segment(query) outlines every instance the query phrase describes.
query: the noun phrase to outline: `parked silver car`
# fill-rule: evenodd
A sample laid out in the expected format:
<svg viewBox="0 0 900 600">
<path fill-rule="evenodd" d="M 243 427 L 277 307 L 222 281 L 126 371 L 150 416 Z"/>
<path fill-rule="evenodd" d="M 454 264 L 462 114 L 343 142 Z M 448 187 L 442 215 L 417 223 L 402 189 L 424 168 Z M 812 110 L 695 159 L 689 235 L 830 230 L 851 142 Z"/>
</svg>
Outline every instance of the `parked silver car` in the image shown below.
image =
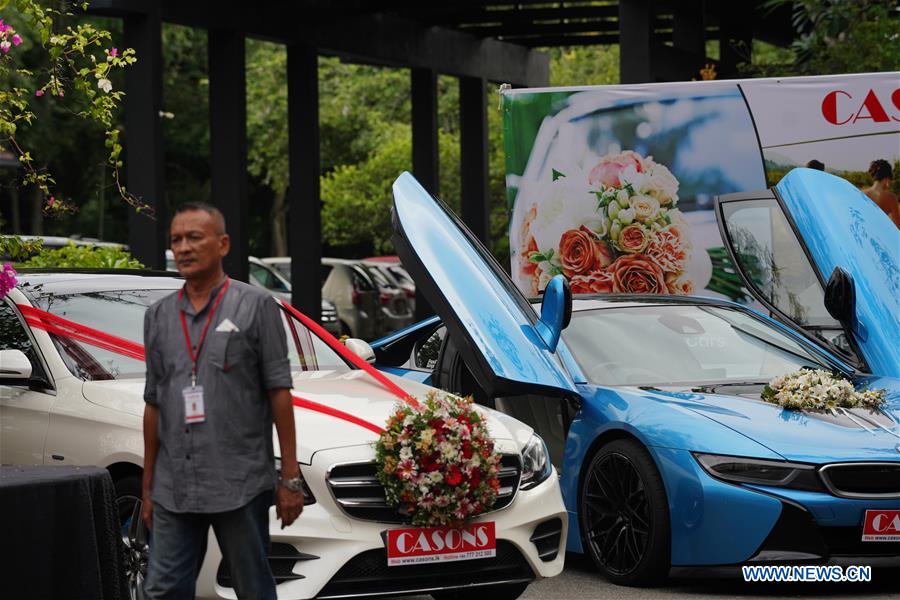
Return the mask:
<svg viewBox="0 0 900 600">
<path fill-rule="evenodd" d="M 267 289 L 275 296 L 289 303 L 291 302 L 291 285 L 288 279 L 283 276 L 276 270 L 258 258 L 251 256 L 249 260 L 249 284 Z M 320 323 L 331 334 L 339 337 L 347 332 L 342 329 L 335 305 L 323 297 L 321 305 Z M 166 250 L 166 268 L 170 271 L 177 271 L 171 250 Z"/>
<path fill-rule="evenodd" d="M 326 258 L 322 260 L 323 270 L 323 296 L 333 300 L 338 308 L 339 317 L 353 333 L 353 337 L 378 337 L 410 325 L 414 317 L 414 285 L 407 273 L 403 285 L 399 284 L 395 275 L 388 271 L 387 267 L 402 269 L 397 261 L 382 265 L 378 260 L 355 260 Z M 291 257 L 270 257 L 261 260 L 285 277 L 290 278 Z M 329 283 L 330 271 L 337 264 L 342 265 L 342 271 Z M 348 285 L 353 287 L 348 303 L 346 289 Z M 377 290 L 376 302 L 372 303 L 371 290 Z M 372 323 L 361 323 L 362 319 L 368 319 Z"/>
<path fill-rule="evenodd" d="M 292 290 L 290 281 L 275 269 L 258 258 L 251 256 L 249 260 L 249 279 L 251 284 L 265 288 L 278 297 L 290 304 Z M 329 300 L 321 298 L 320 323 L 330 333 L 338 337 L 346 333 L 341 326 L 335 305 Z"/>
<path fill-rule="evenodd" d="M 414 316 L 405 292 L 387 275 L 375 263 L 360 261 L 359 266 L 367 271 L 378 288 L 380 306 L 383 318 L 381 335 L 387 334 L 412 324 Z"/>
<path fill-rule="evenodd" d="M 357 261 L 331 258 L 322 258 L 322 297 L 334 303 L 337 309 L 338 318 L 345 332 L 352 337 L 371 340 L 381 336 L 384 330 L 383 325 L 384 317 L 381 309 L 379 292 L 369 273 Z"/>
<path fill-rule="evenodd" d="M 378 270 L 392 283 L 397 287 L 404 292 L 411 311 L 415 313 L 416 289 L 415 284 L 411 276 L 403 266 L 398 257 L 394 256 L 369 257 L 363 261 L 370 269 L 374 268 Z"/>
</svg>

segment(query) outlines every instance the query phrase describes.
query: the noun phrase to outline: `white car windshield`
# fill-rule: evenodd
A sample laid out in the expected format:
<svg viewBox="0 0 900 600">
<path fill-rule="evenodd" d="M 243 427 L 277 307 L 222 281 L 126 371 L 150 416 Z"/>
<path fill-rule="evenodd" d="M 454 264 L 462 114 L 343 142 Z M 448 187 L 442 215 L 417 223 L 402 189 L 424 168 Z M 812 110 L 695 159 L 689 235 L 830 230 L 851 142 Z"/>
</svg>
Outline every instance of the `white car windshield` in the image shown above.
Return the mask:
<svg viewBox="0 0 900 600">
<path fill-rule="evenodd" d="M 799 344 L 777 329 L 741 311 L 721 307 L 698 305 L 649 305 L 575 312 L 563 336 L 589 381 L 601 385 L 650 385 L 657 386 L 712 383 L 764 383 L 777 376 L 805 367 L 831 369 Z"/>
<path fill-rule="evenodd" d="M 74 322 L 143 345 L 143 322 L 146 309 L 156 301 L 172 293 L 171 289 L 136 290 L 125 290 L 86 292 L 71 294 L 45 294 L 37 297 L 37 307 L 41 309 Z M 100 348 L 72 338 L 52 334 L 52 338 L 63 359 L 74 375 L 87 380 L 100 380 L 145 377 L 145 362 L 113 351 Z M 282 311 L 282 318 L 288 343 L 288 352 L 292 371 L 335 370 L 344 371 L 350 368 L 345 361 L 324 342 L 298 321 Z"/>
</svg>

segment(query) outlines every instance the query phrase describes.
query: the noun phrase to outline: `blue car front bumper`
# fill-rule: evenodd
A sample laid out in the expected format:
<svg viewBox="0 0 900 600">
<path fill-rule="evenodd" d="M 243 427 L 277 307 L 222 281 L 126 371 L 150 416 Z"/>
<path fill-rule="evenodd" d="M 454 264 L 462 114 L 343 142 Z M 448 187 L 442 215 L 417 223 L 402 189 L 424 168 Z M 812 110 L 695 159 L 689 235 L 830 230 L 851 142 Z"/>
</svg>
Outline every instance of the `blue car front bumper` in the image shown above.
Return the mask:
<svg viewBox="0 0 900 600">
<path fill-rule="evenodd" d="M 867 500 L 840 498 L 830 494 L 780 488 L 729 484 L 713 478 L 702 469 L 690 452 L 665 448 L 651 448 L 664 479 L 669 499 L 672 546 L 671 562 L 673 566 L 722 565 L 752 563 L 824 562 L 851 559 L 856 564 L 900 563 L 900 542 L 862 542 L 862 527 L 866 509 L 900 509 L 899 500 Z"/>
</svg>

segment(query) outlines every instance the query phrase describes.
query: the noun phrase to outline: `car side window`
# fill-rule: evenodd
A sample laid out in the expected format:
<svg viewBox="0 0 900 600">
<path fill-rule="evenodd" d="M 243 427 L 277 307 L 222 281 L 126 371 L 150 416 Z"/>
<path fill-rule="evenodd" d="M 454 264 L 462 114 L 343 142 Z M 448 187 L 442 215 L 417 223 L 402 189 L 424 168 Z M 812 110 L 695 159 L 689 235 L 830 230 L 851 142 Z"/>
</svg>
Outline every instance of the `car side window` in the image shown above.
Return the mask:
<svg viewBox="0 0 900 600">
<path fill-rule="evenodd" d="M 271 288 L 270 274 L 263 268 L 255 264 L 250 264 L 250 276 L 254 278 L 260 285 L 266 288 Z"/>
<path fill-rule="evenodd" d="M 436 367 L 444 337 L 446 333 L 446 327 L 441 327 L 423 341 L 417 342 L 414 354 L 414 363 L 417 368 L 432 371 Z"/>
<path fill-rule="evenodd" d="M 829 315 L 824 306 L 824 291 L 810 263 L 779 205 L 773 198 L 730 203 L 723 207 L 726 227 L 737 258 L 754 287 L 772 304 L 786 315 L 801 325 L 839 327 L 838 323 Z"/>
<path fill-rule="evenodd" d="M 353 287 L 359 291 L 371 291 L 374 289 L 370 279 L 363 273 L 356 268 L 352 268 L 353 278 Z"/>
<path fill-rule="evenodd" d="M 0 350 L 20 350 L 28 357 L 32 367 L 32 376 L 37 379 L 47 379 L 32 340 L 19 318 L 16 312 L 8 302 L 0 302 Z"/>
<path fill-rule="evenodd" d="M 722 206 L 724 226 L 739 267 L 761 298 L 789 319 L 817 335 L 823 341 L 848 355 L 851 351 L 844 336 L 841 324 L 827 312 L 824 302 L 824 291 L 811 263 L 778 202 L 773 198 L 727 202 Z"/>
</svg>

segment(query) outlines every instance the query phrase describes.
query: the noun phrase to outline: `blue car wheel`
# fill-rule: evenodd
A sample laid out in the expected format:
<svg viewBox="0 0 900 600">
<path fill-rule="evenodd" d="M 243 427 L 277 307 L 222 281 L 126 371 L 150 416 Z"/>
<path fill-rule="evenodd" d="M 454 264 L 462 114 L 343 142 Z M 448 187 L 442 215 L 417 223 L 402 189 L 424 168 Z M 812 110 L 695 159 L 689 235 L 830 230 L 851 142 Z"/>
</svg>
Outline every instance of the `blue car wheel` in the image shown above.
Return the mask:
<svg viewBox="0 0 900 600">
<path fill-rule="evenodd" d="M 667 575 L 670 567 L 670 532 L 666 493 L 662 480 L 650 454 L 639 442 L 628 439 L 618 439 L 602 446 L 592 458 L 583 476 L 579 506 L 580 522 L 583 544 L 599 571 L 614 584 L 632 586 L 649 586 L 657 583 Z"/>
</svg>

